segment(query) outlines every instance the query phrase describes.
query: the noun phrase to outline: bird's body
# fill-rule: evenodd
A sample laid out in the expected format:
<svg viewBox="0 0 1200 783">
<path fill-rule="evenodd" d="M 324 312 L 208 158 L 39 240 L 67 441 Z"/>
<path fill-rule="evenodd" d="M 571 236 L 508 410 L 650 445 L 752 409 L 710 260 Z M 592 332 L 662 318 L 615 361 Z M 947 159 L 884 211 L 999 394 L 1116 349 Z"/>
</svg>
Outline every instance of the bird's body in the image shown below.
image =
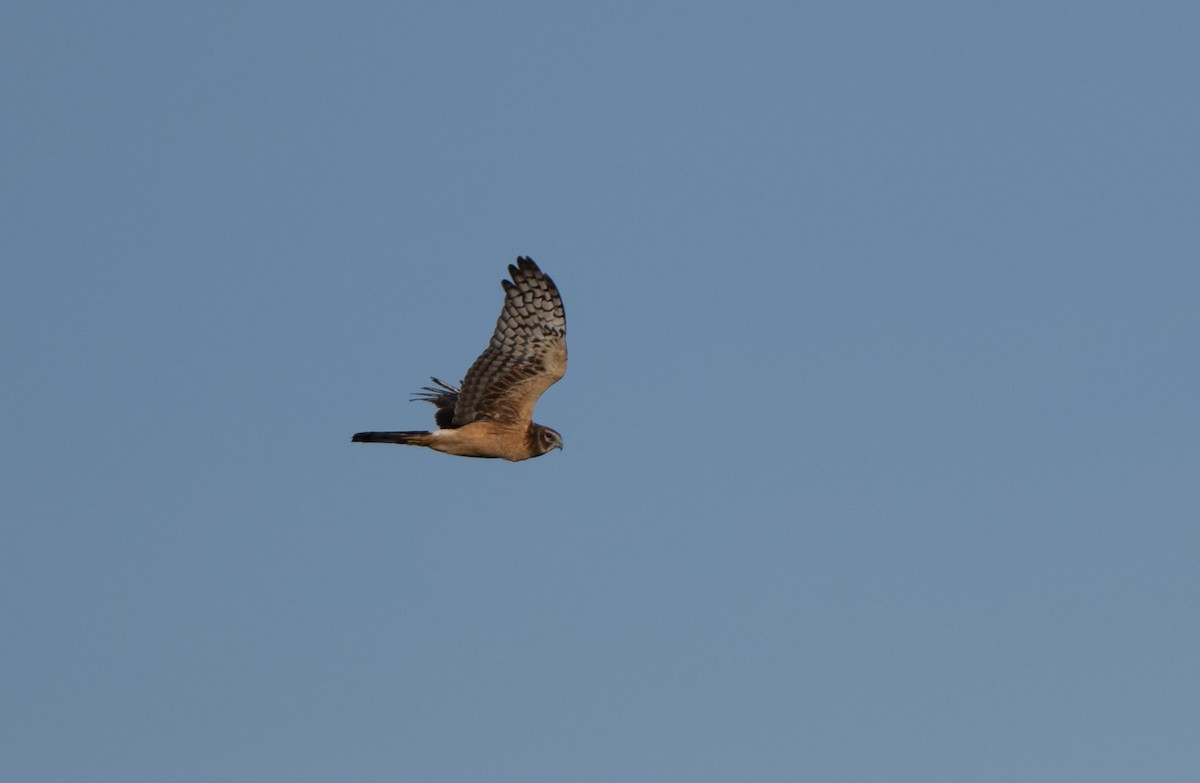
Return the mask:
<svg viewBox="0 0 1200 783">
<path fill-rule="evenodd" d="M 490 344 L 469 369 L 460 388 L 434 378 L 434 386 L 424 388 L 416 398 L 436 405 L 435 421 L 440 429 L 433 431 L 364 432 L 353 435 L 353 442 L 376 442 L 423 446 L 452 455 L 521 461 L 563 446 L 561 437 L 555 430 L 532 422 L 532 411 L 541 394 L 564 375 L 566 367 L 565 315 L 560 295 L 552 280 L 529 258 L 521 257 L 508 268 L 513 281 L 502 280 L 507 297 Z"/>
<path fill-rule="evenodd" d="M 439 429 L 434 431 L 382 432 L 357 433 L 352 440 L 356 442 L 379 442 L 423 446 L 451 455 L 484 458 L 501 458 L 513 461 L 518 461 L 541 455 L 550 449 L 543 448 L 539 440 L 538 424 L 527 427 L 497 424 L 489 421 L 476 421 L 459 428 Z"/>
</svg>

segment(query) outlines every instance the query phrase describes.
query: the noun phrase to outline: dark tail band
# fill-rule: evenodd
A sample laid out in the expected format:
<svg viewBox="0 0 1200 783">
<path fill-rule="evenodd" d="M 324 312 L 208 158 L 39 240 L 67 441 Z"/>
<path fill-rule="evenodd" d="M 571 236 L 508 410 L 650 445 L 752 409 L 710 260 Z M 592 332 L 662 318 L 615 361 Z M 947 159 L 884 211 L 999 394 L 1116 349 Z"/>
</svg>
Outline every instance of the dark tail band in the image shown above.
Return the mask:
<svg viewBox="0 0 1200 783">
<path fill-rule="evenodd" d="M 408 445 L 425 445 L 427 436 L 431 433 L 424 431 L 403 431 L 399 432 L 362 432 L 352 435 L 352 442 L 383 443 L 392 443 Z"/>
</svg>

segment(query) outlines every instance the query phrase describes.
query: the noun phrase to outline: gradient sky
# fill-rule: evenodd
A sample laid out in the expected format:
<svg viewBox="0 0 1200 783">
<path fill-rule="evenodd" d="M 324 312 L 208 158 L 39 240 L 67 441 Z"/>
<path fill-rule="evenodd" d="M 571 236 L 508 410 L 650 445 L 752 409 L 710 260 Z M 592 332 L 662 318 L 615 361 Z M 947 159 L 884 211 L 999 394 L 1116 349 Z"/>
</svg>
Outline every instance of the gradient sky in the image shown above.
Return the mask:
<svg viewBox="0 0 1200 783">
<path fill-rule="evenodd" d="M 1194 781 L 1200 769 L 1200 313 L 1200 10 L 1190 2 L 839 3 L 35 3 L 10 4 L 0 14 L 3 253 L 0 277 L 3 543 L 0 553 L 0 780 L 44 782 L 572 781 Z M 349 443 L 353 431 L 431 427 L 431 407 L 406 400 L 431 375 L 457 381 L 486 343 L 503 299 L 498 282 L 517 255 L 532 255 L 563 290 L 571 369 L 539 404 L 536 419 L 563 432 L 566 449 L 523 464 L 468 460 L 410 448 Z"/>
</svg>

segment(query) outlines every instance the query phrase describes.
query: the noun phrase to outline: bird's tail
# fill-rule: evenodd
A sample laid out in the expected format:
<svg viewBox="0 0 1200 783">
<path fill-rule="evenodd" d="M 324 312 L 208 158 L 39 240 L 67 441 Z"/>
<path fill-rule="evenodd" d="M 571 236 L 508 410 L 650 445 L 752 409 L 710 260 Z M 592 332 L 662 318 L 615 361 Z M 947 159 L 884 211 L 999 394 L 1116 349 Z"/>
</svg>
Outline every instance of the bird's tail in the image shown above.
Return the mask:
<svg viewBox="0 0 1200 783">
<path fill-rule="evenodd" d="M 392 443 L 409 445 L 424 446 L 428 445 L 433 434 L 426 431 L 402 431 L 400 432 L 362 432 L 352 435 L 352 442 L 385 443 Z"/>
</svg>

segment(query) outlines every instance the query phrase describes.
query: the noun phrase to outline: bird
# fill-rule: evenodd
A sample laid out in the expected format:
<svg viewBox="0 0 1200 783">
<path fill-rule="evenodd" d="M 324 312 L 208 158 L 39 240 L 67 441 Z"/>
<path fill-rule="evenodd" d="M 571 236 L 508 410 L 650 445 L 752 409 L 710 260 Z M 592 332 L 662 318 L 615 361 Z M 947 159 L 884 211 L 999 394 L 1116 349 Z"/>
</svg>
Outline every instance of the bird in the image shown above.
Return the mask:
<svg viewBox="0 0 1200 783">
<path fill-rule="evenodd" d="M 532 422 L 532 412 L 541 395 L 565 375 L 567 360 L 565 311 L 557 286 L 531 258 L 521 256 L 508 269 L 510 279 L 502 279 L 505 301 L 488 347 L 476 358 L 458 387 L 434 377 L 411 399 L 434 404 L 436 431 L 362 432 L 352 435 L 352 442 L 391 443 L 427 447 L 450 455 L 523 461 L 564 447 L 562 437 L 555 429 Z"/>
</svg>

